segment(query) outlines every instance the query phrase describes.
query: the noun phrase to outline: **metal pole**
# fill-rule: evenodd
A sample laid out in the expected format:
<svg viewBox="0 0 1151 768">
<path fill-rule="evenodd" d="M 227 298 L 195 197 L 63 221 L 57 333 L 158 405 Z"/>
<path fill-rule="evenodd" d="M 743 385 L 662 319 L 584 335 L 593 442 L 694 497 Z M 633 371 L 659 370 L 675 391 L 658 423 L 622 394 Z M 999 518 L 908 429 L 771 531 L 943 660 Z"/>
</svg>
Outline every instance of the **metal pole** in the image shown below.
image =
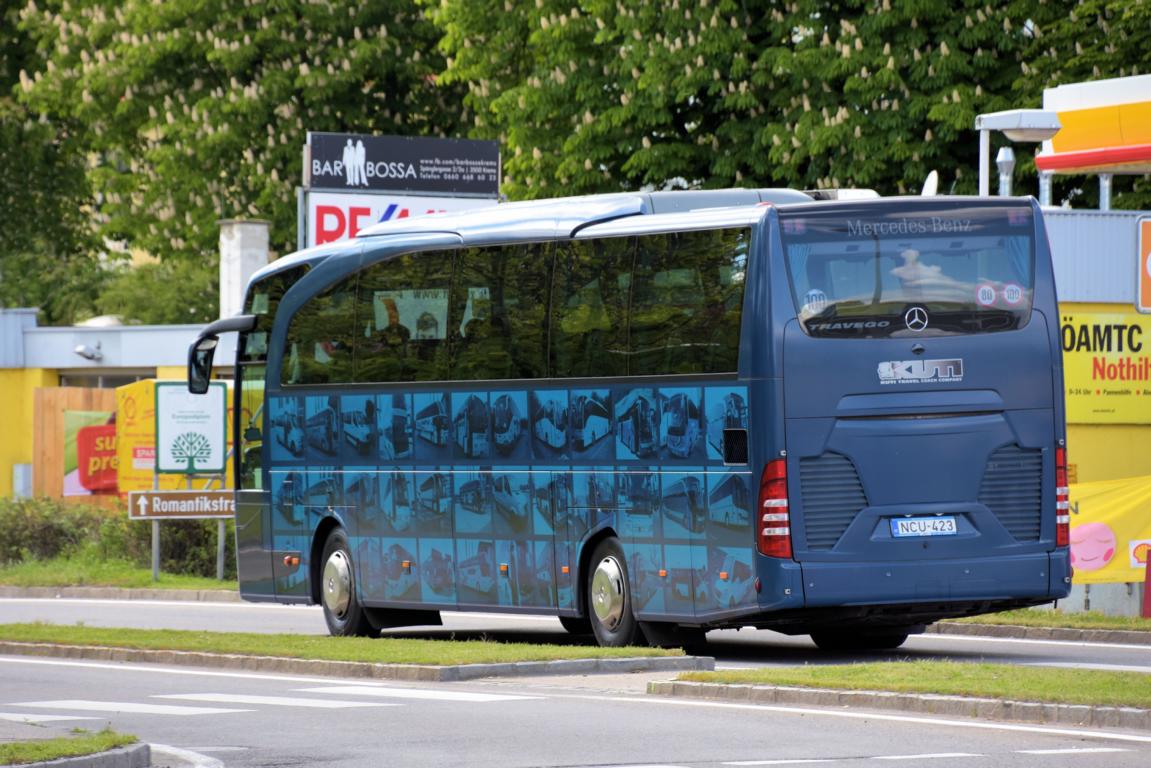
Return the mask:
<svg viewBox="0 0 1151 768">
<path fill-rule="evenodd" d="M 152 519 L 152 577 L 154 582 L 159 580 L 160 560 L 160 521 L 157 519 Z"/>
<path fill-rule="evenodd" d="M 1109 173 L 1099 173 L 1100 205 L 1098 210 L 1107 211 L 1111 210 L 1112 182 L 1113 175 Z"/>
<path fill-rule="evenodd" d="M 979 153 L 979 196 L 985 197 L 989 196 L 989 173 L 988 168 L 990 161 L 990 138 L 988 130 L 984 129 L 979 131 L 980 138 Z"/>
<path fill-rule="evenodd" d="M 1039 171 L 1039 205 L 1047 207 L 1052 205 L 1052 191 L 1053 173 L 1046 171 Z"/>
<path fill-rule="evenodd" d="M 226 521 L 221 518 L 218 522 L 218 537 L 217 560 L 217 579 L 222 581 L 225 577 L 225 553 Z"/>
</svg>

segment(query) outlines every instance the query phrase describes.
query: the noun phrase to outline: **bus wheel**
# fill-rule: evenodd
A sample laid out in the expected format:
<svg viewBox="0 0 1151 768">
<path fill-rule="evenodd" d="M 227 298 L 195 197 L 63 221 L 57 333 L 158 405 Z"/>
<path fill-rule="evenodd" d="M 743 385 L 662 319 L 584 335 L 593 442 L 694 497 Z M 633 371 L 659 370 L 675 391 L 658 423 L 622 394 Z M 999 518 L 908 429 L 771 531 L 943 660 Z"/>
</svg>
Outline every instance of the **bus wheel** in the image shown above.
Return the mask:
<svg viewBox="0 0 1151 768">
<path fill-rule="evenodd" d="M 354 574 L 346 532 L 341 528 L 336 528 L 330 533 L 325 545 L 322 558 L 321 595 L 324 616 L 331 635 L 336 636 L 370 636 L 376 634 L 356 594 Z"/>
<path fill-rule="evenodd" d="M 635 644 L 639 639 L 638 623 L 633 612 L 632 598 L 624 556 L 618 540 L 614 538 L 606 538 L 597 545 L 592 555 L 587 584 L 588 615 L 593 633 L 601 646 L 617 647 Z"/>
<path fill-rule="evenodd" d="M 558 619 L 564 629 L 569 633 L 575 635 L 588 635 L 593 633 L 591 622 L 587 617 L 559 616 Z"/>
<path fill-rule="evenodd" d="M 902 646 L 909 636 L 908 632 L 894 629 L 890 631 L 857 633 L 835 632 L 817 632 L 811 634 L 812 640 L 819 649 L 825 651 L 855 651 L 878 650 L 892 650 Z"/>
</svg>

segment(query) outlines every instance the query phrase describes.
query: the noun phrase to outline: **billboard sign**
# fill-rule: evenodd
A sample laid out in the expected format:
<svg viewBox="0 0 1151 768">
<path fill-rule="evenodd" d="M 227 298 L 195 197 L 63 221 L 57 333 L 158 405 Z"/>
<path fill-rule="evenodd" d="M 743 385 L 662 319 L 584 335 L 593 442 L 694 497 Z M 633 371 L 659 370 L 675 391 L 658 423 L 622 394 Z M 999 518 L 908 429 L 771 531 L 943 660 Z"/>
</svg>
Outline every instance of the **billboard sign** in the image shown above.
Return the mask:
<svg viewBox="0 0 1151 768">
<path fill-rule="evenodd" d="M 206 395 L 189 394 L 186 382 L 156 382 L 155 398 L 156 428 L 155 460 L 157 473 L 202 474 L 223 473 L 226 468 L 227 385 L 223 382 L 212 382 Z"/>
<path fill-rule="evenodd" d="M 394 194 L 308 191 L 304 193 L 306 239 L 301 246 L 310 247 L 355 237 L 359 231 L 379 222 L 395 220 L 442 212 L 454 212 L 495 205 L 495 199 L 470 197 L 462 198 L 418 196 Z"/>
<path fill-rule="evenodd" d="M 1078 312 L 1066 311 L 1062 313 L 1061 331 L 1066 391 L 1067 422 L 1071 423 L 1094 424 L 1151 424 L 1151 317 L 1131 312 Z"/>
<path fill-rule="evenodd" d="M 406 192 L 427 195 L 497 197 L 499 192 L 500 170 L 499 144 L 494 141 L 415 137 L 381 136 L 338 133 L 308 132 L 305 153 L 304 188 L 339 191 Z"/>
</svg>

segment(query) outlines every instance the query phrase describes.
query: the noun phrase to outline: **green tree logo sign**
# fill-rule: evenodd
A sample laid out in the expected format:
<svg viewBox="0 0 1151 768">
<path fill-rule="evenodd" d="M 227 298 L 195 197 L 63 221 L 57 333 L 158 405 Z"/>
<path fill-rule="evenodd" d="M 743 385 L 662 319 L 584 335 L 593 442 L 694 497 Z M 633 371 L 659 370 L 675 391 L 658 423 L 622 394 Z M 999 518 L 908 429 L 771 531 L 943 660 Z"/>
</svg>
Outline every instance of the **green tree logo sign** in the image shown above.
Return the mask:
<svg viewBox="0 0 1151 768">
<path fill-rule="evenodd" d="M 211 457 L 211 448 L 208 438 L 203 434 L 192 432 L 185 432 L 174 439 L 171 449 L 171 455 L 177 461 L 186 461 L 186 471 L 191 474 L 196 471 L 195 463 L 198 459 L 201 463 Z"/>
</svg>

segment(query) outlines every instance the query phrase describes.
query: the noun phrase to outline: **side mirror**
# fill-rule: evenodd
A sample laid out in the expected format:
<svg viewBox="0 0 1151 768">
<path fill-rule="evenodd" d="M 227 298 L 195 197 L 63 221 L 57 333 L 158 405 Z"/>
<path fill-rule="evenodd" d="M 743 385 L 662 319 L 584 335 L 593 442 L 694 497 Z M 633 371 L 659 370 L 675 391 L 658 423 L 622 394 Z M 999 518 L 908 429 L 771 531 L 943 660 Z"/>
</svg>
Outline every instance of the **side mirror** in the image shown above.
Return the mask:
<svg viewBox="0 0 1151 768">
<path fill-rule="evenodd" d="M 218 344 L 218 338 L 214 336 L 207 336 L 199 339 L 193 344 L 189 351 L 188 372 L 188 389 L 191 394 L 204 394 L 208 392 L 214 351 Z"/>
</svg>

